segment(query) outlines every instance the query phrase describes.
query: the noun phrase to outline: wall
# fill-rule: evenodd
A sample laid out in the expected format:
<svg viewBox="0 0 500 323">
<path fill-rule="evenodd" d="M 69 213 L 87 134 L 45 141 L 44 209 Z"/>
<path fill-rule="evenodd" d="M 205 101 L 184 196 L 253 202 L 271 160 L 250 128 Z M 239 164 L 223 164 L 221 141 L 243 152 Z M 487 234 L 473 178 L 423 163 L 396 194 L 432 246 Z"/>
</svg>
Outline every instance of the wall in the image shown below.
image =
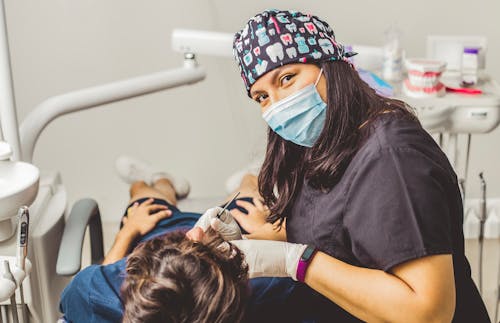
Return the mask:
<svg viewBox="0 0 500 323">
<path fill-rule="evenodd" d="M 7 0 L 6 5 L 19 121 L 39 103 L 50 96 L 81 88 L 174 67 L 181 65 L 182 56 L 170 50 L 170 34 L 174 26 L 232 32 L 239 30 L 250 16 L 268 7 L 291 8 L 317 13 L 331 24 L 341 42 L 382 45 L 384 30 L 395 21 L 403 32 L 403 45 L 410 56 L 422 56 L 425 52 L 425 37 L 429 34 L 475 34 L 487 36 L 490 42 L 487 57 L 488 70 L 496 79 L 500 79 L 500 61 L 492 59 L 500 56 L 498 16 L 500 1 L 478 0 L 473 3 L 462 1 L 422 1 L 418 4 L 393 0 L 348 2 L 332 1 L 270 1 L 256 0 L 249 2 L 222 0 L 201 1 L 187 0 L 180 2 L 154 0 L 141 3 L 129 0 L 113 1 L 19 1 Z M 41 136 L 35 152 L 34 161 L 41 169 L 60 170 L 72 204 L 75 199 L 86 196 L 97 198 L 106 219 L 116 219 L 121 213 L 127 195 L 127 186 L 120 181 L 114 172 L 114 160 L 119 154 L 128 153 L 151 161 L 156 167 L 186 176 L 192 183 L 192 196 L 211 196 L 224 194 L 224 179 L 264 148 L 265 128 L 257 107 L 246 97 L 234 63 L 230 60 L 200 56 L 199 60 L 209 73 L 205 82 L 196 85 L 164 92 L 62 117 L 51 124 Z M 500 140 L 500 129 L 490 134 L 473 136 L 469 187 L 470 197 L 478 196 L 479 181 L 475 178 L 479 170 L 485 170 L 490 196 L 500 196 L 500 172 L 496 166 L 500 160 L 500 153 L 495 143 Z"/>
</svg>

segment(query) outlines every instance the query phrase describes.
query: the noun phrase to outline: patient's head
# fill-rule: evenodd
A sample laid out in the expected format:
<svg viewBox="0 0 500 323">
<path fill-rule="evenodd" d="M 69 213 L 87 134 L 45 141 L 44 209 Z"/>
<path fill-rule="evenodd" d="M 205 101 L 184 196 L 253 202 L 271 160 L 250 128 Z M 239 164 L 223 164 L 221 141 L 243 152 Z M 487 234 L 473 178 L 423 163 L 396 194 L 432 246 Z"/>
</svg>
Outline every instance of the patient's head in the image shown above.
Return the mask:
<svg viewBox="0 0 500 323">
<path fill-rule="evenodd" d="M 223 240 L 213 232 L 207 232 L 202 241 L 189 240 L 183 232 L 172 232 L 160 238 L 150 240 L 136 247 L 134 251 L 128 256 L 126 270 L 126 277 L 121 289 L 122 298 L 124 303 L 124 322 L 241 322 L 248 293 L 247 288 L 248 279 L 247 267 L 243 260 L 243 255 L 237 248 L 227 243 L 223 244 Z"/>
</svg>

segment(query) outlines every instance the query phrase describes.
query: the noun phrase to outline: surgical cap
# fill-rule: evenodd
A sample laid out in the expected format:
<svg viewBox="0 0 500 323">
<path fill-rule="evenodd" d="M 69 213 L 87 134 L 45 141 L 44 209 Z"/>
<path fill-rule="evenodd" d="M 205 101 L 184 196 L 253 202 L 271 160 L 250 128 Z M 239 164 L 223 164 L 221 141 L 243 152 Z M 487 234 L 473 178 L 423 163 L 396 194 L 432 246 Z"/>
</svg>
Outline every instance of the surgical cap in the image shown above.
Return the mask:
<svg viewBox="0 0 500 323">
<path fill-rule="evenodd" d="M 319 63 L 325 61 L 346 60 L 354 53 L 345 53 L 342 45 L 336 42 L 333 30 L 327 23 L 312 15 L 307 15 L 297 11 L 272 10 L 267 10 L 252 17 L 241 31 L 235 34 L 233 44 L 233 54 L 239 66 L 242 78 L 249 96 L 250 87 L 262 76 L 275 68 L 292 63 Z"/>
</svg>

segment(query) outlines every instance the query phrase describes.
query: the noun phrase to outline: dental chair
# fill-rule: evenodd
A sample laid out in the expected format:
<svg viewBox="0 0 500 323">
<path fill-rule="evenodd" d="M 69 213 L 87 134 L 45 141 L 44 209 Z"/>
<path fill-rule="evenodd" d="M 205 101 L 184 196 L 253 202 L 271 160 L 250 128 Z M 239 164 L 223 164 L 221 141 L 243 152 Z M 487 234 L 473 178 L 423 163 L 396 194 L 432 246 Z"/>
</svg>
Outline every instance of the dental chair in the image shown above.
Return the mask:
<svg viewBox="0 0 500 323">
<path fill-rule="evenodd" d="M 95 200 L 85 198 L 77 201 L 67 213 L 67 193 L 58 171 L 40 171 L 35 166 L 36 171 L 32 181 L 30 195 L 23 199 L 12 199 L 13 207 L 18 208 L 25 204 L 29 206 L 30 213 L 28 255 L 32 270 L 23 282 L 24 299 L 28 310 L 29 322 L 55 322 L 61 315 L 58 310 L 60 294 L 81 267 L 85 233 L 88 229 L 90 237 L 91 264 L 100 263 L 104 256 L 102 223 L 99 208 Z M 197 48 L 208 48 L 216 52 L 223 52 L 225 57 L 231 55 L 231 39 L 225 34 L 207 32 L 203 37 L 204 41 L 193 43 L 190 34 L 182 34 L 173 41 L 173 48 L 185 55 L 182 67 L 75 91 L 49 98 L 36 106 L 18 126 L 14 95 L 7 34 L 5 26 L 3 1 L 0 1 L 0 142 L 5 141 L 13 150 L 4 163 L 32 165 L 33 154 L 37 140 L 47 125 L 57 118 L 63 115 L 173 88 L 199 82 L 205 78 L 206 72 L 197 64 L 194 53 Z M 0 237 L 0 257 L 16 255 L 15 222 L 15 212 L 11 212 L 0 228 L 7 227 L 7 234 Z M 214 205 L 214 199 L 199 200 L 195 201 L 187 199 L 178 205 L 182 208 L 202 211 Z M 0 300 L 2 315 L 0 321 L 11 320 L 4 313 L 8 305 L 7 301 Z M 0 201 L 5 202 L 4 196 L 0 193 Z M 220 46 L 213 46 L 215 39 Z"/>
<path fill-rule="evenodd" d="M 28 309 L 30 322 L 55 322 L 60 316 L 58 309 L 60 294 L 71 279 L 81 268 L 82 250 L 86 229 L 90 235 L 91 263 L 99 263 L 104 257 L 103 239 L 101 217 L 97 203 L 91 199 L 80 199 L 67 213 L 67 194 L 58 171 L 41 171 L 38 175 L 38 169 L 35 177 L 30 185 L 33 187 L 26 199 L 6 199 L 0 191 L 0 202 L 12 201 L 13 207 L 18 208 L 25 204 L 30 205 L 31 220 L 29 227 L 28 257 L 31 264 L 31 272 L 23 283 L 24 299 Z M 193 54 L 186 53 L 183 66 L 178 68 L 63 94 L 47 99 L 32 110 L 18 128 L 16 112 L 14 105 L 8 51 L 0 52 L 0 65 L 9 67 L 7 73 L 0 73 L 0 90 L 2 101 L 0 107 L 0 141 L 4 140 L 12 149 L 12 154 L 3 162 L 7 165 L 31 165 L 34 150 L 38 137 L 50 122 L 62 115 L 172 88 L 195 83 L 205 79 L 205 71 L 198 66 Z M 7 232 L 0 239 L 0 257 L 11 257 L 16 254 L 15 221 L 15 211 L 4 222 L 0 215 L 2 233 Z M 1 320 L 10 320 L 7 316 L 12 314 L 3 315 L 9 303 L 0 299 L 2 314 Z"/>
</svg>

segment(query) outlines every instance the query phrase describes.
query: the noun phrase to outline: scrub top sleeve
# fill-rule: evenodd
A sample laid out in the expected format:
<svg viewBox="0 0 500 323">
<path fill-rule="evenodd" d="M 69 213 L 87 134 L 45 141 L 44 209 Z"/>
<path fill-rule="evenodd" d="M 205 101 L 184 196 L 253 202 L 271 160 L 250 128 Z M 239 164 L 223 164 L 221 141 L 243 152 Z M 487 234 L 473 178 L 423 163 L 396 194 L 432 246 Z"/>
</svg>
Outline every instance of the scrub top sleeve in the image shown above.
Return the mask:
<svg viewBox="0 0 500 323">
<path fill-rule="evenodd" d="M 363 266 L 388 271 L 394 266 L 410 260 L 433 254 L 452 254 L 452 248 L 449 209 L 447 203 L 447 192 L 453 184 L 453 179 L 439 164 L 419 151 L 408 148 L 391 149 L 382 150 L 364 162 L 353 177 L 347 192 L 347 199 L 344 216 L 344 225 L 350 237 L 353 254 Z"/>
</svg>

